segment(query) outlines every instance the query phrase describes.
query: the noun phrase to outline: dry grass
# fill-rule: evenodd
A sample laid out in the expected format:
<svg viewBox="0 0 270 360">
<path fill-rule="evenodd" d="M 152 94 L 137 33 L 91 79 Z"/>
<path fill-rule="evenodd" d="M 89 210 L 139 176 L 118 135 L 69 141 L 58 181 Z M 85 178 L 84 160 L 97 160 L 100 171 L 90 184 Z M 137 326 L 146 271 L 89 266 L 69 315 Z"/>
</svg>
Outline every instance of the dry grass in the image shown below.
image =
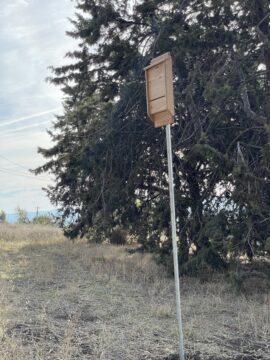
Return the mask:
<svg viewBox="0 0 270 360">
<path fill-rule="evenodd" d="M 143 359 L 164 359 L 177 352 L 177 331 L 174 312 L 174 287 L 173 280 L 168 278 L 163 270 L 155 264 L 149 255 L 134 254 L 129 256 L 123 247 L 88 245 L 82 241 L 74 243 L 66 240 L 58 229 L 48 227 L 34 226 L 0 225 L 0 335 L 1 339 L 0 360 L 41 359 L 65 360 L 72 359 L 134 360 Z M 196 358 L 205 359 L 269 359 L 269 294 L 260 295 L 236 296 L 227 283 L 221 277 L 209 283 L 203 283 L 195 279 L 181 279 L 186 348 L 190 355 L 198 353 Z"/>
</svg>

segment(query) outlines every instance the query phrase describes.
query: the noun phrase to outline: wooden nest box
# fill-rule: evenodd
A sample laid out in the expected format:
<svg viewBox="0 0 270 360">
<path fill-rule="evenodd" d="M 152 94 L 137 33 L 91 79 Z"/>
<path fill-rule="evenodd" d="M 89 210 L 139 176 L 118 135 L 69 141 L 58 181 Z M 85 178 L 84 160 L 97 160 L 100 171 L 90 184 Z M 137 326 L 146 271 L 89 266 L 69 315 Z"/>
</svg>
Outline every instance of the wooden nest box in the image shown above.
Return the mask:
<svg viewBox="0 0 270 360">
<path fill-rule="evenodd" d="M 148 115 L 155 127 L 159 127 L 173 123 L 174 113 L 174 105 L 173 82 L 172 59 L 170 53 L 167 53 L 155 58 L 151 61 L 150 65 L 145 68 L 146 86 L 147 109 Z"/>
</svg>

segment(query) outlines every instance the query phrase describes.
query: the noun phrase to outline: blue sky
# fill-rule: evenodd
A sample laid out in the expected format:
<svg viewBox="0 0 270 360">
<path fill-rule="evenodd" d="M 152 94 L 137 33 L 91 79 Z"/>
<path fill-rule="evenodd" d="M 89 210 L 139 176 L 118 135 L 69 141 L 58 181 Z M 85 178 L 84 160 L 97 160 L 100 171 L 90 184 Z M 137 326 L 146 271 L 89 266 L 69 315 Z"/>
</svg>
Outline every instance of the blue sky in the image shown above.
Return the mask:
<svg viewBox="0 0 270 360">
<path fill-rule="evenodd" d="M 28 173 L 27 169 L 34 168 L 43 162 L 42 157 L 37 154 L 37 146 L 46 147 L 51 146 L 49 137 L 45 130 L 50 127 L 55 115 L 61 113 L 61 91 L 44 81 L 50 74 L 49 65 L 61 65 L 65 63 L 64 54 L 76 46 L 73 40 L 65 35 L 65 31 L 72 29 L 67 17 L 74 16 L 74 2 L 70 0 L 6 0 L 1 2 L 0 15 L 1 26 L 0 31 L 0 119 L 0 208 L 11 214 L 18 205 L 29 211 L 33 211 L 38 207 L 44 210 L 51 210 L 52 206 L 41 188 L 51 182 L 50 176 L 44 175 L 37 178 Z"/>
</svg>

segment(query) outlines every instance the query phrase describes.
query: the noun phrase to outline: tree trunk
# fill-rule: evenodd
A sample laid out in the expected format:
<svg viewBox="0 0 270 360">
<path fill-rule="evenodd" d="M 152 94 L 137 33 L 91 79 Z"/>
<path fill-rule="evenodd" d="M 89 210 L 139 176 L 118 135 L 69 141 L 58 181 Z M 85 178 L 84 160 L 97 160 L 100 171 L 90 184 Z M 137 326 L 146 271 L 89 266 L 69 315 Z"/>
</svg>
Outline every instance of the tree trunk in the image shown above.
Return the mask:
<svg viewBox="0 0 270 360">
<path fill-rule="evenodd" d="M 191 201 L 191 232 L 190 234 L 191 242 L 195 244 L 198 252 L 199 251 L 209 244 L 209 240 L 205 237 L 201 237 L 201 231 L 203 227 L 203 206 L 201 197 L 199 184 L 197 178 L 198 175 L 195 168 L 190 163 L 186 162 L 184 166 L 186 174 L 186 178 L 189 188 L 190 195 Z"/>
</svg>

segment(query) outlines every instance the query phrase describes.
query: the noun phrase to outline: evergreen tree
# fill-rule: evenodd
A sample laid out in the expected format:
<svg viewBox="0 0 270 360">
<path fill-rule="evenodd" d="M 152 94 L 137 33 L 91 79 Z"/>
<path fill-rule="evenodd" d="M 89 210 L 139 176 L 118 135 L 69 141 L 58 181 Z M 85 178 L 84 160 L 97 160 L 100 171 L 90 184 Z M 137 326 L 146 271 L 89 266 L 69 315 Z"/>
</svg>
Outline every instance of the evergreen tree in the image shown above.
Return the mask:
<svg viewBox="0 0 270 360">
<path fill-rule="evenodd" d="M 136 235 L 146 248 L 158 250 L 164 255 L 172 253 L 169 235 L 169 212 L 165 136 L 164 129 L 154 129 L 147 119 L 145 100 L 144 68 L 154 56 L 170 51 L 173 57 L 176 113 L 173 137 L 175 181 L 180 257 L 183 264 L 189 260 L 189 249 L 192 243 L 195 249 L 194 258 L 218 268 L 222 267 L 228 253 L 247 254 L 250 258 L 263 249 L 270 232 L 269 217 L 269 163 L 270 159 L 269 136 L 270 55 L 269 6 L 266 0 L 223 1 L 219 0 L 170 1 L 144 0 L 134 5 L 134 1 L 77 0 L 77 13 L 73 21 L 74 31 L 67 33 L 78 41 L 78 49 L 68 54 L 71 64 L 53 69 L 52 83 L 61 86 L 64 96 L 64 115 L 57 118 L 51 135 L 54 145 L 51 149 L 38 149 L 48 161 L 35 172 L 51 171 L 56 177 L 56 183 L 47 190 L 51 200 L 62 212 L 61 223 L 69 237 L 88 235 L 101 241 L 109 235 L 113 229 L 121 226 Z"/>
</svg>

